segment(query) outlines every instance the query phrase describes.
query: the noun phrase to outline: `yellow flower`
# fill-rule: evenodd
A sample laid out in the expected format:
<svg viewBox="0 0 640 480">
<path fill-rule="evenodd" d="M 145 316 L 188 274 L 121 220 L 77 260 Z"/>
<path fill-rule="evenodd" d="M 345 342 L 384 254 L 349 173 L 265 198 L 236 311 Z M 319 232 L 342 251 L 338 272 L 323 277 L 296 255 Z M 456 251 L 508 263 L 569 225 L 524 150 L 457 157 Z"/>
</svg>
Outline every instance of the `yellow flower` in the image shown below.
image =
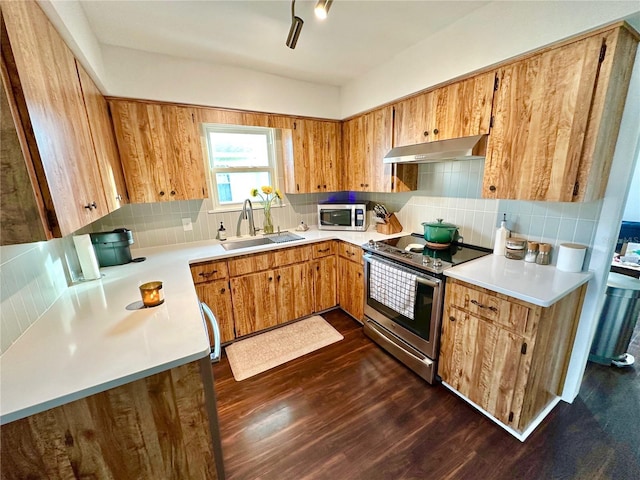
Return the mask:
<svg viewBox="0 0 640 480">
<path fill-rule="evenodd" d="M 282 194 L 280 190 L 279 189 L 275 189 L 275 194 L 278 199 L 282 199 Z"/>
<path fill-rule="evenodd" d="M 262 192 L 268 195 L 272 193 L 273 193 L 273 187 L 269 186 L 262 186 L 261 188 Z"/>
<path fill-rule="evenodd" d="M 250 194 L 252 197 L 256 197 L 258 194 L 258 190 L 257 188 L 253 188 L 252 190 L 251 188 Z"/>
</svg>

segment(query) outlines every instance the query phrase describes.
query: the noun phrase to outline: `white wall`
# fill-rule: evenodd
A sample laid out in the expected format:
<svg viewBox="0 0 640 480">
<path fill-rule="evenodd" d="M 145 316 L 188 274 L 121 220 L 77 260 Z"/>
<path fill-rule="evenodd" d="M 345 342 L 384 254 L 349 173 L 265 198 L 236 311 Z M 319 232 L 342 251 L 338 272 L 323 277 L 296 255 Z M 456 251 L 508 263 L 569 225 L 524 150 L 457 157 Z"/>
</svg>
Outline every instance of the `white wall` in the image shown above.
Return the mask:
<svg viewBox="0 0 640 480">
<path fill-rule="evenodd" d="M 339 91 L 338 87 L 310 83 L 236 67 L 217 65 L 199 61 L 111 46 L 103 46 L 105 69 L 109 72 L 105 80 L 108 95 L 252 110 L 276 113 L 283 113 L 330 118 L 339 118 Z"/>
<path fill-rule="evenodd" d="M 342 87 L 341 94 L 341 119 L 456 77 L 607 23 L 635 14 L 634 23 L 640 22 L 640 4 L 636 1 L 609 1 L 587 2 L 557 1 L 545 2 L 499 1 L 490 3 L 396 56 L 392 61 L 382 65 Z"/>
<path fill-rule="evenodd" d="M 640 161 L 637 161 L 631 182 L 624 212 L 621 220 L 637 222 L 640 222 Z"/>
</svg>

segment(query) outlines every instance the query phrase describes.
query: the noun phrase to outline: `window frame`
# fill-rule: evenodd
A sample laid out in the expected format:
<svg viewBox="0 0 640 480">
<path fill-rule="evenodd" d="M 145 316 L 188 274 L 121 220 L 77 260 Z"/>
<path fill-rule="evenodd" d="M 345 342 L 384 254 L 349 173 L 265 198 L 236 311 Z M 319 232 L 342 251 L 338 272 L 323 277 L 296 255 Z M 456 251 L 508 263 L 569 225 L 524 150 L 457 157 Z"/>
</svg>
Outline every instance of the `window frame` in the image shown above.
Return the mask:
<svg viewBox="0 0 640 480">
<path fill-rule="evenodd" d="M 241 210 L 243 201 L 223 204 L 220 202 L 219 193 L 216 180 L 216 175 L 222 173 L 248 173 L 267 172 L 270 177 L 270 185 L 278 189 L 278 156 L 276 150 L 276 138 L 275 129 L 268 127 L 235 125 L 208 123 L 203 123 L 202 127 L 205 138 L 207 158 L 207 166 L 209 178 L 209 188 L 213 204 L 213 208 L 212 213 L 216 212 L 235 211 Z M 210 135 L 211 132 L 257 134 L 263 134 L 267 141 L 267 152 L 268 166 L 261 166 L 225 167 L 215 167 Z M 247 189 L 247 198 L 251 199 L 250 193 L 250 188 L 254 187 L 260 189 L 261 185 L 254 185 Z"/>
</svg>

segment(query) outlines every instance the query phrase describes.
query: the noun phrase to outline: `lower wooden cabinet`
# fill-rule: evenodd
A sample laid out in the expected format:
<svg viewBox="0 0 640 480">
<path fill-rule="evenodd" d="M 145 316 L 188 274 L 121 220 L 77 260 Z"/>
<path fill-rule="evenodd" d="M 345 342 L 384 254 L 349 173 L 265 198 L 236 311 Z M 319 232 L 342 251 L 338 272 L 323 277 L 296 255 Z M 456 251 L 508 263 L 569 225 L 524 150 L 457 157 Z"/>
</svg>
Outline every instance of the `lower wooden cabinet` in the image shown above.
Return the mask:
<svg viewBox="0 0 640 480">
<path fill-rule="evenodd" d="M 235 277 L 230 280 L 231 286 L 236 335 L 240 337 L 261 330 L 272 327 L 278 324 L 278 318 L 276 314 L 275 298 L 276 290 L 273 270 Z"/>
<path fill-rule="evenodd" d="M 524 431 L 535 417 L 562 392 L 571 349 L 580 314 L 586 286 L 580 287 L 550 307 L 544 308 L 456 280 L 447 279 L 438 372 L 444 382 L 504 424 L 520 432 Z"/>
<path fill-rule="evenodd" d="M 275 281 L 275 306 L 278 324 L 283 323 L 299 318 L 310 315 L 314 311 L 312 274 L 310 264 L 306 262 L 280 268 L 274 271 Z"/>
<path fill-rule="evenodd" d="M 316 260 L 312 263 L 315 305 L 314 312 L 320 312 L 335 307 L 337 303 L 336 266 L 336 256 L 330 256 Z"/>
<path fill-rule="evenodd" d="M 341 308 L 357 320 L 362 323 L 364 318 L 364 269 L 362 257 L 362 248 L 345 243 L 340 243 L 338 249 L 339 253 L 338 260 L 338 301 Z"/>
<path fill-rule="evenodd" d="M 3 455 L 0 465 L 0 478 L 9 480 L 30 479 L 172 479 L 213 480 L 225 478 L 212 372 L 210 360 L 205 358 L 158 373 L 3 425 L 0 432 Z"/>
<path fill-rule="evenodd" d="M 215 316 L 220 328 L 221 339 L 221 343 L 226 343 L 235 340 L 235 326 L 233 318 L 233 311 L 231 297 L 231 292 L 229 288 L 229 280 L 225 279 L 206 283 L 201 283 L 196 285 L 196 291 L 200 301 L 206 303 L 210 308 Z M 213 336 L 213 330 L 208 328 L 210 344 L 213 347 L 215 343 Z"/>
</svg>

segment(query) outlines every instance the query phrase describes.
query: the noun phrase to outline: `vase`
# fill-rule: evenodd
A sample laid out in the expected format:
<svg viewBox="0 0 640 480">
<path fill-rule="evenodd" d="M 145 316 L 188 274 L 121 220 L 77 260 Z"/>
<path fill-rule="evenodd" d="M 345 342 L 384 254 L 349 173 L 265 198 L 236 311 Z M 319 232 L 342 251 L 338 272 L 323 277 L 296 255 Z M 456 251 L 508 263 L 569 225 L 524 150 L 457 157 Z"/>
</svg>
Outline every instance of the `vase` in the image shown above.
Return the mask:
<svg viewBox="0 0 640 480">
<path fill-rule="evenodd" d="M 273 222 L 271 213 L 270 208 L 265 208 L 264 211 L 264 221 L 263 230 L 265 234 L 270 234 L 274 232 Z"/>
</svg>

